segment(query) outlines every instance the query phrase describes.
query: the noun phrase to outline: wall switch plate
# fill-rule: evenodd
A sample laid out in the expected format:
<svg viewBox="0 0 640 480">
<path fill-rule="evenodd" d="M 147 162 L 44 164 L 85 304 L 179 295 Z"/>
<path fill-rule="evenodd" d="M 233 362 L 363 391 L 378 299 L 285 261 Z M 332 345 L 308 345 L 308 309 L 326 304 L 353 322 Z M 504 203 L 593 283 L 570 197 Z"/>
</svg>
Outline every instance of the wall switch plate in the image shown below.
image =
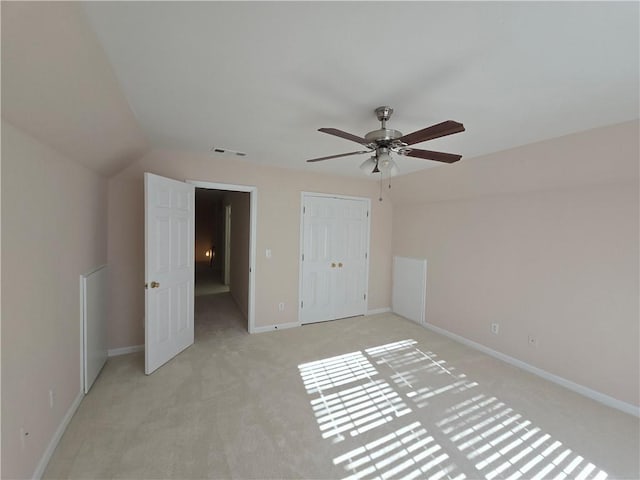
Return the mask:
<svg viewBox="0 0 640 480">
<path fill-rule="evenodd" d="M 494 335 L 498 335 L 499 333 L 499 324 L 497 323 L 491 323 L 491 331 Z"/>
<path fill-rule="evenodd" d="M 538 346 L 538 342 L 537 338 L 531 335 L 529 335 L 528 338 L 528 343 L 530 347 L 537 348 Z"/>
<path fill-rule="evenodd" d="M 265 253 L 266 257 L 266 258 L 270 258 L 272 257 L 272 253 L 271 249 L 266 249 Z"/>
<path fill-rule="evenodd" d="M 278 306 L 278 310 L 281 312 L 285 310 L 285 304 L 284 302 L 280 302 Z"/>
</svg>

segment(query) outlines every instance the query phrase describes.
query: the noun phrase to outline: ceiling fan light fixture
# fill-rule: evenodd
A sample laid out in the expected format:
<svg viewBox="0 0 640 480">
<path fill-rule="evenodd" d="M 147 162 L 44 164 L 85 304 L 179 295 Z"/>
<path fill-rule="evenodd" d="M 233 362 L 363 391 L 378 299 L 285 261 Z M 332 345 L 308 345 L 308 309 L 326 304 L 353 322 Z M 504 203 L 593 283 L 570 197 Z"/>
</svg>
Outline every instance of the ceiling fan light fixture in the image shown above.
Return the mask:
<svg viewBox="0 0 640 480">
<path fill-rule="evenodd" d="M 377 170 L 377 163 L 378 163 L 375 156 L 372 156 L 366 160 L 361 164 L 359 168 L 366 174 L 368 175 L 372 175 L 374 173 L 378 173 L 374 170 Z"/>
<path fill-rule="evenodd" d="M 380 148 L 377 155 L 378 157 L 378 167 L 381 172 L 394 176 L 398 174 L 399 170 L 397 165 L 390 154 L 388 148 Z"/>
<path fill-rule="evenodd" d="M 381 162 L 379 163 L 379 167 L 380 171 L 386 174 L 388 173 L 391 176 L 395 176 L 399 173 L 399 169 L 396 163 L 391 157 L 388 161 Z"/>
<path fill-rule="evenodd" d="M 393 161 L 388 148 L 384 147 L 380 147 L 382 148 L 378 148 L 377 155 L 380 166 L 382 166 L 389 163 L 389 162 Z"/>
</svg>

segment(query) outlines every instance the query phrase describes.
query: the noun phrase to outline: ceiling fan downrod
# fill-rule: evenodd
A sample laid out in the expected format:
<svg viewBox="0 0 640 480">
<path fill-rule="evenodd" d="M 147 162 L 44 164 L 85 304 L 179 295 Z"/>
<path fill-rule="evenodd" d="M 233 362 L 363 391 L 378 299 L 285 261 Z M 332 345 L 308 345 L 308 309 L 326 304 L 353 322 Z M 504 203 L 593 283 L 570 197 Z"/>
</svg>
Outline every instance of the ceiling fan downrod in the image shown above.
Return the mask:
<svg viewBox="0 0 640 480">
<path fill-rule="evenodd" d="M 386 121 L 388 121 L 393 113 L 393 108 L 386 106 L 380 106 L 375 109 L 376 116 L 381 123 L 381 128 L 386 130 Z"/>
<path fill-rule="evenodd" d="M 399 140 L 402 136 L 402 132 L 392 129 L 386 129 L 386 123 L 390 118 L 394 110 L 388 106 L 381 106 L 375 109 L 376 116 L 381 123 L 381 128 L 370 132 L 365 135 L 364 139 L 371 148 L 377 148 L 381 146 L 392 147 L 397 147 L 404 146 Z"/>
</svg>

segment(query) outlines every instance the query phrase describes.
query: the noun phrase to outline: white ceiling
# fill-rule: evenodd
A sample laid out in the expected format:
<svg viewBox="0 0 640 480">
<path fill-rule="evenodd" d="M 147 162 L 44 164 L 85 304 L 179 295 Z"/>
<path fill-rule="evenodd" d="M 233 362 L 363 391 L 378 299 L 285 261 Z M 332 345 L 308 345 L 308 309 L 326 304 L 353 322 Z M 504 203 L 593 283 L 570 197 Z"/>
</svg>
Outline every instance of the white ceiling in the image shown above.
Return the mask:
<svg viewBox="0 0 640 480">
<path fill-rule="evenodd" d="M 88 2 L 83 5 L 138 121 L 154 147 L 207 152 L 213 146 L 247 152 L 249 162 L 356 176 L 364 155 L 307 164 L 304 159 L 358 150 L 360 145 L 315 131 L 320 127 L 334 127 L 359 135 L 380 127 L 372 109 L 387 104 L 396 110 L 388 126 L 406 133 L 449 119 L 465 123 L 466 132 L 421 144 L 415 147 L 461 154 L 468 158 L 599 126 L 639 118 L 639 4 L 606 2 L 231 2 Z M 418 159 L 399 158 L 402 174 L 439 164 Z"/>
</svg>

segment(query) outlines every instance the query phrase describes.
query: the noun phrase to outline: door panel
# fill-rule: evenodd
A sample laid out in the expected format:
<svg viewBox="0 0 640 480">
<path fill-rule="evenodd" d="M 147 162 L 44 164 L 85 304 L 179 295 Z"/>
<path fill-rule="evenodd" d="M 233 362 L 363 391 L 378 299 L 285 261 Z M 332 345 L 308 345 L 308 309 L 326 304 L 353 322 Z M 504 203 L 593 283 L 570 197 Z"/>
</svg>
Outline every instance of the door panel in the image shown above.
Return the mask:
<svg viewBox="0 0 640 480">
<path fill-rule="evenodd" d="M 193 343 L 194 333 L 193 300 L 194 267 L 193 263 L 194 251 L 194 186 L 185 183 L 151 174 L 145 172 L 145 281 L 148 287 L 145 291 L 145 372 L 149 374 Z"/>
<path fill-rule="evenodd" d="M 339 290 L 336 294 L 336 318 L 346 317 L 363 314 L 366 308 L 365 291 L 366 260 L 365 256 L 367 235 L 366 228 L 366 219 L 367 207 L 366 202 L 359 200 L 344 200 L 336 199 L 338 214 L 339 245 L 337 254 L 338 260 L 338 273 L 341 280 L 336 284 Z"/>
<path fill-rule="evenodd" d="M 331 259 L 331 239 L 333 235 L 333 228 L 331 217 L 333 213 L 331 205 L 327 205 L 314 202 L 309 204 L 308 211 L 304 218 L 304 253 L 305 274 L 303 278 L 303 291 L 302 302 L 307 314 L 305 318 L 305 323 L 321 321 L 330 318 L 332 314 L 331 292 L 332 278 L 333 273 L 330 267 Z"/>
</svg>

